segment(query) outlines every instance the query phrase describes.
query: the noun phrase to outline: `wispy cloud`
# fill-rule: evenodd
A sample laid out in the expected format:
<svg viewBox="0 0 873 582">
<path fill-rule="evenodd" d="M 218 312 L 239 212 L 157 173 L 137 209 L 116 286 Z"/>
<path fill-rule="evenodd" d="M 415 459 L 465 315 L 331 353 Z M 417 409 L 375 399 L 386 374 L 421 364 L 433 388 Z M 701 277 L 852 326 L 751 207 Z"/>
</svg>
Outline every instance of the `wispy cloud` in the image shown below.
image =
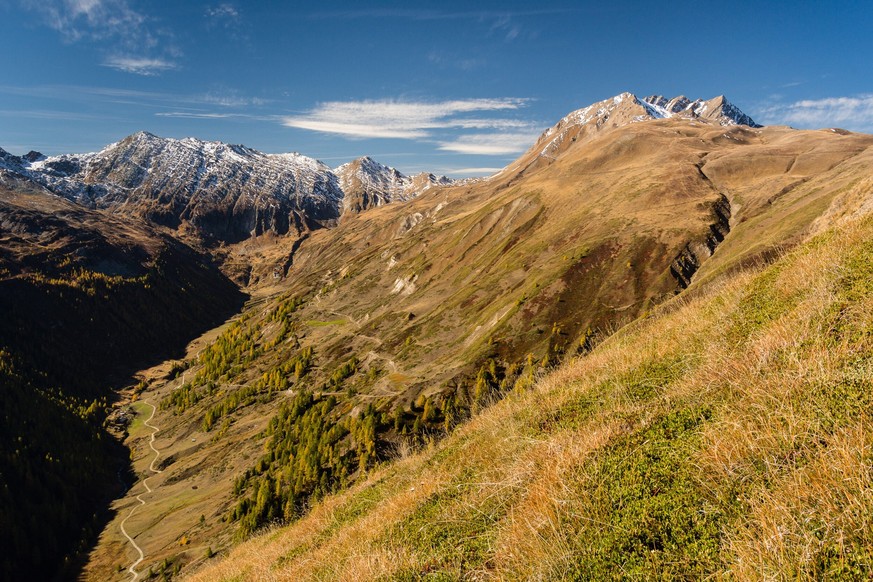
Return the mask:
<svg viewBox="0 0 873 582">
<path fill-rule="evenodd" d="M 452 141 L 440 142 L 439 149 L 463 154 L 484 155 L 508 155 L 522 152 L 531 146 L 538 135 L 532 132 L 514 132 L 512 133 L 496 133 L 464 135 Z"/>
<path fill-rule="evenodd" d="M 463 168 L 443 169 L 439 170 L 439 173 L 453 176 L 490 176 L 502 170 L 504 168 L 496 167 L 472 167 L 468 168 Z"/>
<path fill-rule="evenodd" d="M 181 112 L 159 112 L 154 115 L 159 117 L 189 119 L 224 119 L 238 117 L 249 117 L 241 114 L 223 113 L 203 113 Z"/>
<path fill-rule="evenodd" d="M 506 41 L 511 41 L 516 39 L 521 33 L 521 26 L 514 22 L 511 14 L 503 14 L 497 18 L 491 27 L 491 33 L 503 36 Z"/>
<path fill-rule="evenodd" d="M 103 64 L 104 66 L 128 73 L 132 73 L 145 76 L 153 76 L 165 71 L 177 68 L 176 64 L 170 61 L 158 58 L 131 57 L 123 56 L 111 56 Z"/>
<path fill-rule="evenodd" d="M 213 7 L 208 7 L 205 12 L 207 17 L 208 18 L 216 22 L 220 22 L 224 23 L 230 21 L 237 21 L 240 17 L 239 10 L 233 5 L 229 3 L 223 3 Z"/>
<path fill-rule="evenodd" d="M 233 40 L 247 43 L 249 39 L 247 27 L 240 9 L 232 3 L 225 2 L 214 6 L 207 7 L 204 13 L 206 28 L 209 30 L 222 30 Z"/>
<path fill-rule="evenodd" d="M 219 88 L 203 94 L 178 94 L 166 92 L 147 91 L 109 87 L 73 85 L 46 85 L 30 86 L 0 85 L 0 94 L 23 96 L 67 102 L 73 101 L 91 103 L 124 103 L 147 107 L 170 109 L 186 109 L 190 112 L 208 113 L 208 108 L 217 106 L 223 109 L 257 107 L 270 103 L 267 99 L 248 96 L 236 90 L 228 88 Z M 273 116 L 272 121 L 278 120 L 279 116 Z"/>
<path fill-rule="evenodd" d="M 228 108 L 234 108 L 254 106 L 262 106 L 268 103 L 268 100 L 256 97 L 252 97 L 242 94 L 238 91 L 230 89 L 218 89 L 204 94 L 199 97 L 200 101 L 205 104 L 218 106 Z"/>
<path fill-rule="evenodd" d="M 427 137 L 428 133 L 420 129 L 391 126 L 383 126 L 367 123 L 355 123 L 348 121 L 332 121 L 321 119 L 291 118 L 285 118 L 283 124 L 289 127 L 293 127 L 320 132 L 337 134 L 355 138 L 383 138 L 414 139 Z"/>
<path fill-rule="evenodd" d="M 850 97 L 837 97 L 814 100 L 804 100 L 782 105 L 770 105 L 761 109 L 757 117 L 767 124 L 783 124 L 806 128 L 817 128 L 837 126 L 859 131 L 873 131 L 873 93 Z"/>
<path fill-rule="evenodd" d="M 434 138 L 434 130 L 492 129 L 501 130 L 530 126 L 528 122 L 498 117 L 494 118 L 484 117 L 480 114 L 517 110 L 524 106 L 529 100 L 516 98 L 499 98 L 495 99 L 473 99 L 433 102 L 390 100 L 377 100 L 323 103 L 304 115 L 284 117 L 282 122 L 285 126 L 340 135 L 353 138 L 392 138 L 418 140 Z M 471 113 L 479 114 L 475 117 L 467 117 Z"/>
<path fill-rule="evenodd" d="M 174 59 L 181 55 L 172 42 L 172 36 L 166 29 L 157 27 L 148 15 L 131 7 L 127 0 L 21 0 L 23 6 L 38 15 L 45 25 L 57 31 L 65 41 L 71 43 L 85 41 L 101 45 L 105 57 L 102 64 L 120 71 L 137 74 L 153 75 L 178 67 Z"/>
<path fill-rule="evenodd" d="M 575 13 L 582 9 L 568 8 L 517 10 L 442 10 L 411 8 L 363 8 L 361 9 L 317 11 L 306 15 L 312 19 L 339 19 L 348 20 L 371 19 L 388 19 L 405 20 L 414 22 L 445 21 L 449 20 L 474 22 L 483 25 L 487 35 L 510 42 L 520 38 L 534 39 L 540 35 L 538 30 L 525 31 L 519 21 L 533 17 Z"/>
<path fill-rule="evenodd" d="M 453 68 L 468 72 L 484 67 L 487 63 L 486 59 L 473 57 L 466 55 L 450 54 L 440 51 L 432 50 L 426 55 L 429 62 L 443 69 L 449 68 Z"/>
<path fill-rule="evenodd" d="M 459 11 L 420 9 L 365 8 L 364 9 L 321 11 L 310 13 L 307 17 L 315 19 L 333 19 L 388 18 L 404 19 L 421 21 L 438 20 L 473 20 L 488 21 L 510 17 L 525 17 L 579 12 L 579 9 L 542 9 L 520 10 L 479 10 Z"/>
<path fill-rule="evenodd" d="M 0 116 L 7 117 L 25 118 L 49 120 L 68 121 L 98 121 L 107 119 L 106 115 L 97 115 L 73 112 L 36 109 L 24 110 L 0 110 Z"/>
<path fill-rule="evenodd" d="M 134 32 L 138 33 L 146 21 L 146 17 L 129 6 L 126 0 L 25 0 L 24 6 L 42 15 L 45 24 L 57 31 L 68 41 L 74 42 L 85 38 L 101 40 Z"/>
</svg>

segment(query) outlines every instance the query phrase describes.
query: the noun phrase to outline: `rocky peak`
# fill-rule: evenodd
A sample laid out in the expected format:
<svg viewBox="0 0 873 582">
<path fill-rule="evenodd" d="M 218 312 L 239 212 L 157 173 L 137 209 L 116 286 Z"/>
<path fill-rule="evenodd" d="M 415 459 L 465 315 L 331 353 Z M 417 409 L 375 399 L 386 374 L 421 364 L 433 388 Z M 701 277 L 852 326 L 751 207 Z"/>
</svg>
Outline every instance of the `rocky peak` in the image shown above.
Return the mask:
<svg viewBox="0 0 873 582">
<path fill-rule="evenodd" d="M 713 122 L 723 126 L 736 125 L 746 125 L 752 127 L 761 127 L 754 120 L 728 101 L 723 95 L 707 100 L 698 99 L 693 102 L 684 96 L 679 96 L 669 100 L 659 95 L 648 96 L 642 101 L 652 110 L 648 113 L 652 118 L 683 117 L 703 120 Z"/>
<path fill-rule="evenodd" d="M 54 192 L 87 206 L 143 216 L 153 222 L 172 228 L 179 228 L 184 224 L 207 240 L 232 242 L 269 232 L 281 235 L 308 230 L 337 221 L 341 212 L 342 192 L 330 168 L 317 160 L 296 154 L 265 154 L 244 146 L 202 141 L 192 138 L 179 140 L 159 137 L 144 131 L 130 135 L 94 154 L 69 155 L 45 158 L 28 166 L 29 175 Z"/>
<path fill-rule="evenodd" d="M 20 158 L 0 148 L 0 167 L 7 169 L 16 166 L 20 165 Z"/>
<path fill-rule="evenodd" d="M 682 95 L 669 99 L 660 95 L 652 95 L 641 100 L 631 93 L 625 92 L 613 97 L 572 112 L 542 134 L 532 150 L 537 152 L 540 157 L 551 158 L 565 150 L 570 144 L 604 131 L 629 124 L 674 117 L 685 118 L 724 126 L 731 125 L 747 125 L 751 127 L 762 127 L 731 103 L 722 95 L 709 100 L 698 99 L 693 101 Z"/>
<path fill-rule="evenodd" d="M 449 185 L 454 181 L 444 176 L 438 177 L 428 173 L 422 173 L 412 177 L 405 175 L 394 168 L 382 164 L 366 156 L 333 169 L 344 195 L 343 204 L 343 214 L 356 214 L 369 208 L 395 202 L 408 200 L 437 185 Z"/>
<path fill-rule="evenodd" d="M 322 162 L 297 153 L 266 154 L 245 146 L 188 138 L 181 139 L 163 138 L 141 130 L 95 153 L 46 157 L 36 151 L 19 158 L 0 149 L 0 168 L 21 174 L 60 195 L 86 206 L 142 216 L 155 223 L 175 229 L 183 228 L 211 241 L 234 242 L 265 233 L 292 234 L 334 224 L 344 212 L 353 213 L 391 202 L 408 200 L 435 186 L 452 184 L 450 179 L 425 173 L 409 177 L 368 157 L 360 158 L 333 170 Z"/>
</svg>

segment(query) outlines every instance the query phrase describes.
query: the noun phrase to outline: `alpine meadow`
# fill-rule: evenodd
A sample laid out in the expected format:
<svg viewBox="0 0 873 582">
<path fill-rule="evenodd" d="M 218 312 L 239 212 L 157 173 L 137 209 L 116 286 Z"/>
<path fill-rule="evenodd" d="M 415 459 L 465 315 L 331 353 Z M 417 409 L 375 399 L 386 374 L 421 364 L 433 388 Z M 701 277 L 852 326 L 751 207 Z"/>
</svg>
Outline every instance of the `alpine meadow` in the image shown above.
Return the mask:
<svg viewBox="0 0 873 582">
<path fill-rule="evenodd" d="M 873 132 L 868 4 L 730 7 L 708 2 L 653 8 L 650 4 L 441 5 L 349 4 L 302 8 L 274 2 L 160 6 L 140 0 L 0 2 L 0 44 L 12 55 L 0 96 L 0 580 L 148 581 L 575 580 L 868 580 L 873 578 Z"/>
</svg>

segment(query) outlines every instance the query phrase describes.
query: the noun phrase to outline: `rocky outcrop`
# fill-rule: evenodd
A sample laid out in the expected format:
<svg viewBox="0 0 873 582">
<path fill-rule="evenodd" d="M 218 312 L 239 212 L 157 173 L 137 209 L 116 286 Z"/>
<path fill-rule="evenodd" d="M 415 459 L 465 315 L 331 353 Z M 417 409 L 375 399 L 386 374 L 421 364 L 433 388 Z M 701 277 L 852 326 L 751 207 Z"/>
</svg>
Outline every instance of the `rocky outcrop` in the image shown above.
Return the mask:
<svg viewBox="0 0 873 582">
<path fill-rule="evenodd" d="M 390 203 L 407 201 L 434 187 L 452 185 L 454 181 L 444 176 L 436 176 L 430 173 L 421 173 L 414 176 L 406 176 L 394 168 L 383 165 L 368 157 L 363 157 L 338 167 L 334 170 L 344 195 L 343 202 L 343 215 L 353 215 L 368 209 Z"/>
<path fill-rule="evenodd" d="M 713 221 L 709 225 L 709 234 L 702 240 L 689 242 L 680 252 L 671 264 L 670 269 L 671 274 L 676 280 L 680 289 L 685 289 L 690 285 L 693 277 L 705 260 L 711 256 L 730 231 L 731 205 L 726 196 L 722 194 L 717 201 L 713 204 L 711 209 Z"/>
</svg>

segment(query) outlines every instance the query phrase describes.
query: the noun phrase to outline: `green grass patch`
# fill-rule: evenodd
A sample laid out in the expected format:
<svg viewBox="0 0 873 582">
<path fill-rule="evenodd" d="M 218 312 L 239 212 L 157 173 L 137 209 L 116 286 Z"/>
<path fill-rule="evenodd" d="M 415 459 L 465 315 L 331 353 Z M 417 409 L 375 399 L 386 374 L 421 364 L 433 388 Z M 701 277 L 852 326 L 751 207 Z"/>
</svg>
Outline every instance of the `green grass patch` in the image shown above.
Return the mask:
<svg viewBox="0 0 873 582">
<path fill-rule="evenodd" d="M 129 434 L 135 435 L 147 428 L 144 423 L 151 413 L 152 409 L 147 403 L 140 401 L 132 402 L 130 407 L 134 410 L 135 415 L 128 429 Z"/>
<path fill-rule="evenodd" d="M 736 507 L 723 508 L 709 492 L 702 489 L 696 468 L 688 462 L 700 445 L 699 427 L 711 419 L 711 412 L 705 408 L 681 408 L 662 417 L 645 429 L 615 443 L 581 470 L 578 481 L 580 495 L 587 500 L 570 519 L 576 522 L 574 545 L 578 547 L 576 560 L 569 572 L 559 573 L 561 577 L 578 580 L 641 579 L 703 579 L 719 569 L 719 550 L 725 519 Z"/>
<path fill-rule="evenodd" d="M 539 430 L 545 434 L 567 429 L 578 429 L 596 417 L 614 413 L 613 409 L 617 401 L 622 400 L 632 404 L 656 399 L 666 390 L 668 386 L 688 373 L 697 359 L 684 355 L 670 355 L 643 361 L 640 365 L 601 383 L 594 389 L 577 391 L 575 397 L 554 410 L 544 411 L 538 420 Z"/>
<path fill-rule="evenodd" d="M 780 262 L 768 268 L 754 279 L 743 294 L 728 331 L 728 336 L 737 340 L 743 340 L 772 322 L 787 314 L 796 307 L 802 294 L 802 290 L 786 289 L 779 285 L 779 277 L 789 260 L 799 258 L 795 255 Z"/>
<path fill-rule="evenodd" d="M 417 580 L 425 577 L 429 580 L 453 580 L 462 578 L 472 570 L 481 570 L 493 552 L 493 545 L 497 532 L 497 524 L 504 516 L 517 490 L 505 487 L 496 492 L 489 487 L 484 490 L 475 473 L 466 469 L 454 479 L 452 483 L 427 499 L 411 514 L 392 527 L 388 534 L 388 543 L 407 547 L 423 556 L 423 560 L 417 569 L 399 572 L 394 579 L 401 580 Z"/>
</svg>

